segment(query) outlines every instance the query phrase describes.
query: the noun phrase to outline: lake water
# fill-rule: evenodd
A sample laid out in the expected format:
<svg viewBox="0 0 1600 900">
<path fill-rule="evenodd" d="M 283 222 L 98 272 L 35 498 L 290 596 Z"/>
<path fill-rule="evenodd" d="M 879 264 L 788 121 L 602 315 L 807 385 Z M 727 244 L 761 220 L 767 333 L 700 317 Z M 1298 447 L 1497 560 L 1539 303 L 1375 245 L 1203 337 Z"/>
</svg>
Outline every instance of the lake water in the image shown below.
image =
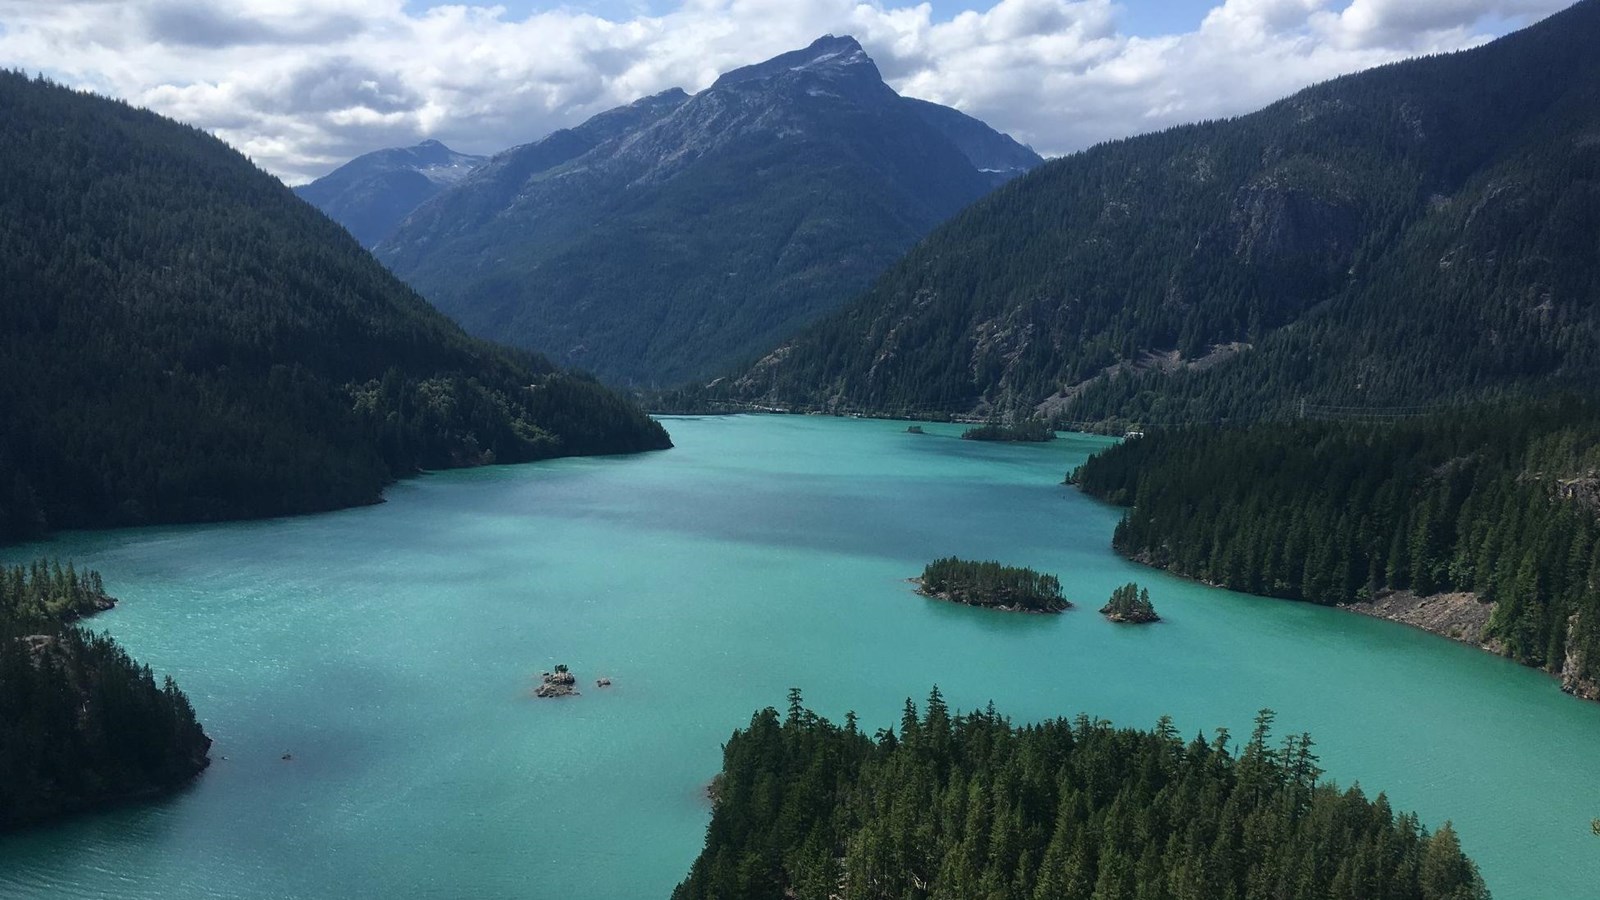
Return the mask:
<svg viewBox="0 0 1600 900">
<path fill-rule="evenodd" d="M 903 423 L 794 417 L 670 419 L 678 448 L 661 454 L 444 473 L 393 486 L 385 505 L 313 517 L 231 525 L 76 534 L 4 553 L 11 561 L 49 552 L 100 569 L 121 606 L 92 622 L 187 690 L 215 743 L 212 768 L 189 791 L 167 800 L 0 839 L 0 897 L 260 898 L 397 896 L 601 900 L 665 898 L 698 852 L 709 811 L 703 793 L 729 732 L 800 685 L 811 707 L 837 720 L 854 708 L 869 729 L 896 724 L 903 700 L 938 684 L 953 706 L 969 709 L 990 701 L 1018 721 L 1086 712 L 1144 728 L 1169 712 L 1187 734 L 1224 725 L 1244 735 L 1258 707 L 1276 708 L 1281 731 L 1312 731 L 1330 777 L 1382 790 L 1433 825 L 1452 818 L 1500 900 L 1600 896 L 1600 841 L 1588 829 L 1600 809 L 1600 706 L 1567 698 L 1547 676 L 1420 632 L 1343 612 L 1216 591 L 1124 563 L 1108 547 L 1118 513 L 1059 485 L 1064 473 L 1105 441 L 1081 436 L 1035 447 L 960 442 L 954 425 L 911 436 Z M 1078 609 L 1056 617 L 1010 615 L 921 600 L 905 583 L 928 559 L 951 554 L 1004 560 L 1057 573 Z M 1094 612 L 1115 585 L 1143 581 L 1166 622 L 1145 628 L 1113 627 Z M 580 676 L 581 697 L 548 702 L 529 696 L 538 672 L 564 661 Z"/>
</svg>

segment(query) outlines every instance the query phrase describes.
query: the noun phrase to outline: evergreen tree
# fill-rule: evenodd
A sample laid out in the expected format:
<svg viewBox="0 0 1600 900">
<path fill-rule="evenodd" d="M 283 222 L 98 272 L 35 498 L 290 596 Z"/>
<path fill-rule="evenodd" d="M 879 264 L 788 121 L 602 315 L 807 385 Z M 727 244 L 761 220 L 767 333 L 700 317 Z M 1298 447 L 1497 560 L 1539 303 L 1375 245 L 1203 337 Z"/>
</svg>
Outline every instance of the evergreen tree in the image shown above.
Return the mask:
<svg viewBox="0 0 1600 900">
<path fill-rule="evenodd" d="M 473 340 L 377 263 L 343 231 L 218 139 L 149 112 L 12 72 L 0 73 L 0 424 L 0 542 L 29 538 L 52 529 L 276 516 L 376 502 L 385 484 L 424 469 L 664 448 L 670 443 L 663 429 L 632 404 L 585 377 L 558 371 L 541 358 Z"/>
<path fill-rule="evenodd" d="M 81 617 L 111 606 L 98 573 L 40 560 L 0 571 L 0 774 L 0 832 L 83 810 L 174 790 L 205 769 L 210 742 L 201 729 L 189 700 L 169 677 L 158 683 L 149 668 L 138 664 L 110 639 L 70 624 Z"/>
<path fill-rule="evenodd" d="M 1600 522 L 1595 499 L 1600 496 L 1600 402 L 1558 396 L 1540 402 L 1483 405 L 1386 425 L 1329 422 L 1152 430 L 1145 438 L 1125 442 L 1092 457 L 1070 478 L 1086 492 L 1131 507 L 1113 535 L 1114 547 L 1134 559 L 1201 579 L 1273 596 L 1325 604 L 1348 604 L 1391 590 L 1472 592 L 1495 607 L 1482 634 L 1462 637 L 1498 641 L 1510 657 L 1576 681 L 1593 679 L 1600 666 Z"/>
<path fill-rule="evenodd" d="M 1240 755 L 1230 752 L 1226 732 L 1184 745 L 1166 718 L 1151 732 L 1117 728 L 1086 716 L 1016 727 L 989 710 L 964 715 L 950 711 L 936 688 L 921 713 L 908 700 L 900 740 L 873 740 L 804 709 L 779 726 L 777 710 L 760 711 L 724 747 L 724 766 L 704 849 L 673 894 L 674 900 L 833 897 L 855 900 L 1101 900 L 1331 900 L 1479 900 L 1488 894 L 1449 824 L 1431 835 L 1409 815 L 1394 816 L 1382 794 L 1370 803 L 1360 792 L 1321 782 L 1308 735 L 1272 741 L 1272 713 L 1264 709 Z M 823 764 L 829 777 L 811 777 Z"/>
</svg>

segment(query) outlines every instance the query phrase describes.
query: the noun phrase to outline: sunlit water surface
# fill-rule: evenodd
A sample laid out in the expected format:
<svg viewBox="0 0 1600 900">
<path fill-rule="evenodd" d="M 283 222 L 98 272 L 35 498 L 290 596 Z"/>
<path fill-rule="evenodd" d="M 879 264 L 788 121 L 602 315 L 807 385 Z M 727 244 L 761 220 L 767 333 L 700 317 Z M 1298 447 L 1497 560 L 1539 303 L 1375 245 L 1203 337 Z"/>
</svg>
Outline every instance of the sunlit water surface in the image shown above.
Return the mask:
<svg viewBox="0 0 1600 900">
<path fill-rule="evenodd" d="M 47 552 L 98 568 L 123 604 L 95 621 L 142 660 L 181 681 L 215 742 L 212 768 L 181 796 L 0 839 L 0 897 L 445 897 L 622 900 L 666 897 L 695 857 L 709 813 L 703 794 L 728 733 L 799 685 L 813 708 L 836 719 L 853 708 L 869 728 L 894 724 L 903 701 L 938 684 L 953 704 L 968 709 L 991 701 L 1018 721 L 1086 712 L 1143 727 L 1169 712 L 1188 734 L 1222 725 L 1244 734 L 1258 707 L 1277 709 L 1282 730 L 1312 731 L 1331 777 L 1380 789 L 1433 825 L 1453 819 L 1500 900 L 1600 897 L 1600 844 L 1588 824 L 1600 811 L 1600 707 L 1563 696 L 1549 677 L 1448 641 L 1348 613 L 1215 591 L 1120 561 L 1108 546 L 1118 513 L 1061 486 L 1062 475 L 1105 441 L 1080 436 L 1037 447 L 959 442 L 955 425 L 907 435 L 904 423 L 789 417 L 669 419 L 678 448 L 666 453 L 443 473 L 397 484 L 381 506 L 312 517 L 233 525 L 77 534 L 5 552 L 10 560 Z M 1057 617 L 1011 615 L 923 601 L 905 583 L 930 558 L 951 554 L 1004 560 L 1057 573 L 1078 609 Z M 1165 622 L 1148 628 L 1113 627 L 1094 612 L 1113 587 L 1135 578 L 1147 584 Z M 537 673 L 561 661 L 580 674 L 582 697 L 544 702 L 529 696 Z"/>
</svg>

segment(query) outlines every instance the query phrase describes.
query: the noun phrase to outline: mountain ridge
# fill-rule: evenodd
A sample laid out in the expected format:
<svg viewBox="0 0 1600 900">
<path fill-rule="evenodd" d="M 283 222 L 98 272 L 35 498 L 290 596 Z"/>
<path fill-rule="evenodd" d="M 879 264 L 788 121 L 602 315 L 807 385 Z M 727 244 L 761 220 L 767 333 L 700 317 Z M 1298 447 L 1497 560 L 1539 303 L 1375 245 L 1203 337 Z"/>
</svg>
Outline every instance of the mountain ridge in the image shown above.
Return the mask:
<svg viewBox="0 0 1600 900">
<path fill-rule="evenodd" d="M 558 371 L 547 359 L 472 339 L 379 265 L 350 235 L 217 138 L 144 110 L 7 71 L 0 76 L 0 170 L 8 188 L 0 193 L 0 422 L 0 542 L 58 529 L 251 518 L 325 510 L 374 502 L 394 479 L 426 469 L 602 453 L 633 452 L 671 446 L 665 431 L 634 406 L 589 380 Z"/>
<path fill-rule="evenodd" d="M 1600 38 L 1600 6 L 1586 0 L 1534 26 L 1473 50 L 1398 63 L 1318 84 L 1250 115 L 1114 141 L 1045 165 L 979 201 L 924 240 L 856 299 L 747 368 L 699 392 L 777 406 L 983 414 L 1040 410 L 1066 421 L 1206 421 L 1222 417 L 1284 415 L 1298 401 L 1399 406 L 1600 375 L 1600 361 L 1589 349 L 1598 330 L 1589 288 L 1596 266 L 1568 243 L 1586 244 L 1596 231 L 1582 199 L 1594 192 L 1596 109 L 1600 67 L 1586 48 Z M 1454 249 L 1479 268 L 1473 280 L 1438 264 Z"/>
<path fill-rule="evenodd" d="M 496 336 L 622 384 L 669 384 L 753 354 L 850 295 L 926 231 L 1038 158 L 1031 150 L 954 111 L 934 117 L 884 84 L 875 64 L 853 38 L 829 36 L 800 50 L 726 73 L 701 93 L 664 92 L 498 155 L 459 184 L 421 205 L 375 252 L 383 262 L 475 334 Z"/>
<path fill-rule="evenodd" d="M 457 153 L 436 140 L 429 139 L 410 147 L 381 149 L 360 156 L 308 184 L 294 187 L 295 193 L 323 211 L 350 231 L 362 245 L 370 248 L 391 232 L 410 211 L 486 162 L 488 157 Z"/>
</svg>

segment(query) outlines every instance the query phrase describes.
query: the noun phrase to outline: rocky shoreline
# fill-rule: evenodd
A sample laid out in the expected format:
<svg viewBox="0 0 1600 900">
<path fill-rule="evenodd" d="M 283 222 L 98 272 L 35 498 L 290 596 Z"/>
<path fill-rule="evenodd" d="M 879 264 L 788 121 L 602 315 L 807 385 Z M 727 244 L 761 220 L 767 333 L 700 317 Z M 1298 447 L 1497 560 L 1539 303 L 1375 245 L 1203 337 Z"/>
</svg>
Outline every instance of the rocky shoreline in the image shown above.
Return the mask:
<svg viewBox="0 0 1600 900">
<path fill-rule="evenodd" d="M 1341 609 L 1410 626 L 1499 655 L 1505 656 L 1505 646 L 1498 639 L 1483 640 L 1482 635 L 1495 609 L 1495 603 L 1483 603 L 1475 593 L 1467 592 L 1446 593 L 1420 597 L 1412 591 L 1380 591 L 1374 600 L 1341 605 Z M 1572 638 L 1577 618 L 1575 613 L 1569 621 L 1568 638 L 1561 673 L 1551 673 L 1558 678 L 1563 691 L 1581 699 L 1600 702 L 1600 680 L 1578 677 L 1582 664 Z"/>
<path fill-rule="evenodd" d="M 579 695 L 576 685 L 576 676 L 564 665 L 557 665 L 553 672 L 541 672 L 541 682 L 535 690 L 534 695 L 539 698 L 553 698 Z"/>
<path fill-rule="evenodd" d="M 1505 656 L 1505 648 L 1498 640 L 1482 640 L 1482 634 L 1494 612 L 1495 604 L 1481 602 L 1475 593 L 1461 592 L 1438 594 L 1421 597 L 1410 591 L 1383 590 L 1372 600 L 1339 605 L 1335 608 L 1412 627 L 1501 656 Z M 1574 630 L 1569 626 L 1566 653 L 1560 674 L 1530 666 L 1557 679 L 1562 691 L 1580 699 L 1600 702 L 1600 679 L 1579 677 L 1576 673 L 1583 667 L 1572 636 Z M 1132 561 L 1219 589 L 1229 589 L 1222 585 L 1178 572 L 1167 566 L 1156 564 L 1147 553 L 1123 555 Z"/>
<path fill-rule="evenodd" d="M 1101 613 L 1108 621 L 1118 624 L 1150 624 L 1162 621 L 1159 615 L 1152 614 L 1148 616 L 1129 615 L 1113 612 L 1108 612 L 1103 609 Z"/>
<path fill-rule="evenodd" d="M 1359 614 L 1412 626 L 1433 634 L 1498 654 L 1503 654 L 1505 648 L 1497 641 L 1484 641 L 1480 638 L 1494 611 L 1494 603 L 1482 603 L 1475 593 L 1463 592 L 1437 594 L 1424 597 L 1409 591 L 1382 590 L 1372 600 L 1340 605 L 1340 608 Z"/>
<path fill-rule="evenodd" d="M 1072 607 L 1072 602 L 1064 600 L 1061 609 L 1033 609 L 1017 605 L 993 604 L 971 601 L 951 592 L 932 592 L 925 589 L 921 578 L 914 577 L 906 580 L 914 586 L 914 592 L 922 597 L 983 609 L 1027 614 L 1050 615 L 1057 615 Z"/>
</svg>

